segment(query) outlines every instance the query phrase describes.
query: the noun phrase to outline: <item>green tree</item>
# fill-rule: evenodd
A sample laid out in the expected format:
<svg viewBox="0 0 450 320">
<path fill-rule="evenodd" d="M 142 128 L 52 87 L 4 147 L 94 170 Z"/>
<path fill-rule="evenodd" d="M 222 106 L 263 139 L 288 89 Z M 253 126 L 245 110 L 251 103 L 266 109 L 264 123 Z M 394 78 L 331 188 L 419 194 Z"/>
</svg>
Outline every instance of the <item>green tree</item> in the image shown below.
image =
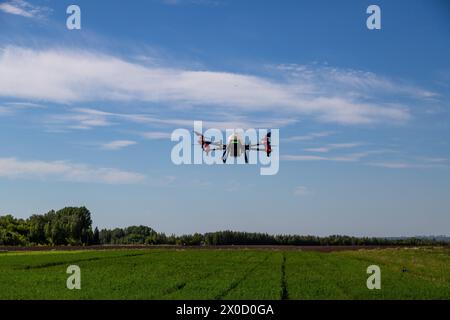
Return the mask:
<svg viewBox="0 0 450 320">
<path fill-rule="evenodd" d="M 100 233 L 98 228 L 96 227 L 93 234 L 93 239 L 92 244 L 96 245 L 100 244 Z"/>
</svg>

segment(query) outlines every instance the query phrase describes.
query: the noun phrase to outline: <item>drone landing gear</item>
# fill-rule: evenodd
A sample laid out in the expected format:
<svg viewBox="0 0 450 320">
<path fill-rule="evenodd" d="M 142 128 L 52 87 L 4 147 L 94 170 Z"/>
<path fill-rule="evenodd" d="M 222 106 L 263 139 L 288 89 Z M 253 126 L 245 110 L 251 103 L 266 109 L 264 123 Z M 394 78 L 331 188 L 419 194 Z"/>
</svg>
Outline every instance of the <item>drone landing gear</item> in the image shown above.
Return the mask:
<svg viewBox="0 0 450 320">
<path fill-rule="evenodd" d="M 227 158 L 227 150 L 226 147 L 223 153 L 222 160 L 225 165 Z"/>
</svg>

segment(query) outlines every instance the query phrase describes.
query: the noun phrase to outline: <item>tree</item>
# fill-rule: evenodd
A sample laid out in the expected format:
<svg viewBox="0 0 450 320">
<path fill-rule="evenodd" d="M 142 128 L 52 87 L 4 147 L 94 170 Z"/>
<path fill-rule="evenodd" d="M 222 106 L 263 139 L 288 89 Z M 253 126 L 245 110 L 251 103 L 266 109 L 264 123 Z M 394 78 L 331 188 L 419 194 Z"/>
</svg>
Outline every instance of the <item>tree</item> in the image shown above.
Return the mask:
<svg viewBox="0 0 450 320">
<path fill-rule="evenodd" d="M 88 244 L 92 238 L 92 223 L 91 214 L 89 210 L 85 207 L 66 207 L 56 212 L 56 221 L 64 226 L 62 227 L 66 232 L 65 242 L 72 244 Z"/>
<path fill-rule="evenodd" d="M 43 244 L 47 243 L 47 241 L 45 233 L 45 226 L 48 222 L 48 220 L 45 216 L 41 215 L 33 215 L 28 219 L 29 229 L 30 229 L 29 238 L 30 242 L 34 244 Z"/>
<path fill-rule="evenodd" d="M 93 239 L 92 244 L 96 245 L 100 244 L 100 233 L 97 227 L 96 227 L 93 234 Z"/>
<path fill-rule="evenodd" d="M 4 216 L 0 216 L 0 245 L 10 245 L 12 246 L 17 245 L 24 245 L 28 244 L 29 227 L 26 221 L 22 219 L 17 219 L 10 215 L 6 215 Z"/>
</svg>

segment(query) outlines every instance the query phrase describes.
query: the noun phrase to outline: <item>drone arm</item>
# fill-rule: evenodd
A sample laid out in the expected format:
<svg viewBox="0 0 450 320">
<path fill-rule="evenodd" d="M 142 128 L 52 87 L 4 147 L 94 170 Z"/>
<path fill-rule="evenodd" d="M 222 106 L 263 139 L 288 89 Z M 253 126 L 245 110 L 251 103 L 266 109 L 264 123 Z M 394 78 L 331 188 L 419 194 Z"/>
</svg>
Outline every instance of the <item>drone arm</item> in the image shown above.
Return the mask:
<svg viewBox="0 0 450 320">
<path fill-rule="evenodd" d="M 267 151 L 264 149 L 257 148 L 251 147 L 246 150 L 260 151 Z"/>
</svg>

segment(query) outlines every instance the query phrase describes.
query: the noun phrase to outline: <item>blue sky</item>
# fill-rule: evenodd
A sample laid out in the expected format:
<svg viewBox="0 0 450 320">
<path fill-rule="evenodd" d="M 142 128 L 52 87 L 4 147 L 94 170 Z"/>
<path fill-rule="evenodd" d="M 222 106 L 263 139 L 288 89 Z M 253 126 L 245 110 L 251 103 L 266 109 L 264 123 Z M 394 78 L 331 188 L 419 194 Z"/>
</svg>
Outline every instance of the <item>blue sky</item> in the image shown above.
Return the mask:
<svg viewBox="0 0 450 320">
<path fill-rule="evenodd" d="M 275 233 L 290 233 L 324 235 L 336 234 L 383 236 L 450 234 L 450 133 L 449 94 L 450 80 L 449 5 L 444 1 L 251 1 L 211 0 L 95 1 L 77 1 L 82 13 L 82 30 L 67 30 L 66 23 L 68 1 L 41 1 L 1 0 L 0 8 L 0 212 L 24 217 L 69 205 L 85 205 L 92 211 L 95 225 L 109 227 L 144 224 L 166 233 L 189 233 L 228 229 Z M 168 138 L 175 128 L 192 129 L 193 120 L 203 120 L 206 127 L 233 128 L 280 128 L 280 170 L 276 176 L 260 176 L 258 166 L 189 165 L 174 166 L 169 155 L 175 143 Z M 381 7 L 382 29 L 370 31 L 366 26 L 366 9 L 372 3 Z"/>
</svg>

